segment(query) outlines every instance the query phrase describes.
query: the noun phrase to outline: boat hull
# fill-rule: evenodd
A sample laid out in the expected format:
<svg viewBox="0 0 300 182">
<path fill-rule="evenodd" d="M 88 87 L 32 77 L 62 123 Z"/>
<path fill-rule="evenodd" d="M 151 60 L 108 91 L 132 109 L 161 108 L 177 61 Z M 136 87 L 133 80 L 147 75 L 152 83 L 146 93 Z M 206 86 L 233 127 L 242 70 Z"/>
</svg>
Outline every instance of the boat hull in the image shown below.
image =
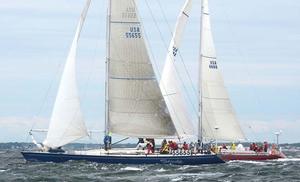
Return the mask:
<svg viewBox="0 0 300 182">
<path fill-rule="evenodd" d="M 167 156 L 161 155 L 128 155 L 124 156 L 120 155 L 83 155 L 75 154 L 59 153 L 37 152 L 30 152 L 25 151 L 21 152 L 24 157 L 26 161 L 35 162 L 65 162 L 71 160 L 77 161 L 78 160 L 83 161 L 87 161 L 100 163 L 113 164 L 168 164 L 189 165 L 210 164 L 225 163 L 218 155 L 211 155 L 207 154 L 199 155 L 165 155 Z"/>
<path fill-rule="evenodd" d="M 225 161 L 240 160 L 257 161 L 272 160 L 281 158 L 285 158 L 286 156 L 281 152 L 276 153 L 272 154 L 263 152 L 259 153 L 250 153 L 244 152 L 246 153 L 240 152 L 238 153 L 221 153 L 220 155 L 221 159 Z"/>
</svg>

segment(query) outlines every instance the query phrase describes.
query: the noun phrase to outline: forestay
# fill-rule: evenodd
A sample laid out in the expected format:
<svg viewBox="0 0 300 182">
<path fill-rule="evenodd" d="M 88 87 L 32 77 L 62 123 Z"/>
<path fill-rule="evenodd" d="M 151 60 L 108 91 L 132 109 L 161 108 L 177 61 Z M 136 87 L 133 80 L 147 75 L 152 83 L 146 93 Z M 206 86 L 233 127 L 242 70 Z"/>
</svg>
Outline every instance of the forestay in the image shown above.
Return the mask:
<svg viewBox="0 0 300 182">
<path fill-rule="evenodd" d="M 54 106 L 52 114 L 46 139 L 43 143 L 46 147 L 57 148 L 88 135 L 81 111 L 78 91 L 76 77 L 76 58 L 77 46 L 80 35 L 80 33 L 86 17 L 91 0 L 87 0 L 85 7 L 81 15 L 79 23 L 77 27 L 75 36 L 72 43 L 71 47 L 64 69 L 62 77 L 60 83 L 58 92 Z"/>
<path fill-rule="evenodd" d="M 175 29 L 168 51 L 164 68 L 162 73 L 162 77 L 160 83 L 160 87 L 164 97 L 166 104 L 168 108 L 173 122 L 180 136 L 189 135 L 195 135 L 193 128 L 186 105 L 184 97 L 179 82 L 179 74 L 176 67 L 176 58 L 180 44 L 182 35 L 184 31 L 185 26 L 189 17 L 189 13 L 191 9 L 192 4 L 192 0 L 186 0 L 186 1 L 178 17 Z"/>
<path fill-rule="evenodd" d="M 217 61 L 216 54 L 212 36 L 209 13 L 208 4 L 208 0 L 203 0 L 202 7 L 201 51 L 201 57 L 200 61 L 202 61 L 201 68 L 200 67 L 201 73 L 202 83 L 200 88 L 202 93 L 202 118 L 203 133 L 204 138 L 213 139 L 234 141 L 246 139 L 245 138 L 238 121 L 236 117 L 227 92 L 226 88 L 225 88 L 219 65 L 218 66 Z"/>
<path fill-rule="evenodd" d="M 156 137 L 173 136 L 177 135 L 176 131 L 161 93 L 145 44 L 141 23 L 139 19 L 135 0 L 110 0 L 109 36 L 108 71 L 108 126 L 107 130 L 116 134 L 135 137 Z"/>
</svg>

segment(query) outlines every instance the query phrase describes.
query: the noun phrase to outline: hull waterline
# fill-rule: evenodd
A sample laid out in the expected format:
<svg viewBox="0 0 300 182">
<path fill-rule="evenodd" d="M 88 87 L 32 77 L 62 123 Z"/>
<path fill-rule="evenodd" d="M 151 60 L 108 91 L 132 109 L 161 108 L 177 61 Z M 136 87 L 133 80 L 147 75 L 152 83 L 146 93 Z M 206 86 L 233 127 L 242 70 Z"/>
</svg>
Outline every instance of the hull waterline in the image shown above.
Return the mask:
<svg viewBox="0 0 300 182">
<path fill-rule="evenodd" d="M 58 153 L 38 152 L 34 152 L 24 151 L 21 152 L 24 157 L 26 161 L 35 162 L 64 162 L 72 160 L 75 161 L 87 161 L 99 163 L 114 164 L 167 164 L 188 165 L 211 164 L 225 163 L 218 155 L 200 154 L 202 155 L 82 155 L 76 154 Z"/>
</svg>

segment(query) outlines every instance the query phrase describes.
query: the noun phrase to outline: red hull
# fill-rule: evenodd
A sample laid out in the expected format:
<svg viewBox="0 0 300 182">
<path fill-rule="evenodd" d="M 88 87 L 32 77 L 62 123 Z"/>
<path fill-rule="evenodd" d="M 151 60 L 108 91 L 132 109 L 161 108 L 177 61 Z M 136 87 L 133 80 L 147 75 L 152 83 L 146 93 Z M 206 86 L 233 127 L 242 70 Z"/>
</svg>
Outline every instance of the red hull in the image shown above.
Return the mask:
<svg viewBox="0 0 300 182">
<path fill-rule="evenodd" d="M 279 152 L 277 152 L 273 154 L 268 153 L 264 152 L 257 152 L 259 153 L 251 152 L 239 152 L 223 153 L 223 151 L 220 155 L 221 159 L 225 161 L 236 160 L 242 160 L 257 161 L 268 160 L 272 160 L 281 158 L 285 158 L 285 156 L 283 153 Z"/>
</svg>

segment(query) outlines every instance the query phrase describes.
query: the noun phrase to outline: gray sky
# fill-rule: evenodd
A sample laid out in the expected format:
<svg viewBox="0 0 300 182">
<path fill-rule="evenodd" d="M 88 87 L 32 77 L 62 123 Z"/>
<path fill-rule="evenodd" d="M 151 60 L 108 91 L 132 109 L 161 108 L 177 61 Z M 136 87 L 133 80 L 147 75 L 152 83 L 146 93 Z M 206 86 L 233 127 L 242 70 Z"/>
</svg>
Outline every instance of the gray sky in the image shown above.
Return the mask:
<svg viewBox="0 0 300 182">
<path fill-rule="evenodd" d="M 242 0 L 209 0 L 213 33 L 218 59 L 234 108 L 248 138 L 252 140 L 265 140 L 274 141 L 273 131 L 283 130 L 281 140 L 285 142 L 299 142 L 300 116 L 299 108 L 300 100 L 300 2 L 295 0 L 254 0 L 250 1 Z M 0 102 L 0 142 L 13 141 L 29 141 L 26 134 L 35 122 L 35 128 L 45 128 L 50 117 L 61 73 L 75 30 L 79 16 L 84 4 L 84 0 L 2 0 L 0 8 Z M 80 40 L 78 56 L 78 77 L 83 110 L 89 128 L 98 129 L 103 129 L 104 112 L 104 88 L 105 32 L 106 0 L 93 0 Z M 166 52 L 177 15 L 185 0 L 139 0 L 139 9 L 148 39 L 148 45 L 153 62 L 158 65 L 157 74 L 161 71 Z M 197 83 L 197 65 L 199 45 L 199 23 L 200 1 L 195 0 L 190 20 L 187 26 L 180 52 L 194 83 L 189 83 L 183 68 L 181 71 L 188 89 L 186 96 L 195 100 L 196 96 L 191 87 Z M 192 101 L 190 109 L 196 104 Z"/>
</svg>

